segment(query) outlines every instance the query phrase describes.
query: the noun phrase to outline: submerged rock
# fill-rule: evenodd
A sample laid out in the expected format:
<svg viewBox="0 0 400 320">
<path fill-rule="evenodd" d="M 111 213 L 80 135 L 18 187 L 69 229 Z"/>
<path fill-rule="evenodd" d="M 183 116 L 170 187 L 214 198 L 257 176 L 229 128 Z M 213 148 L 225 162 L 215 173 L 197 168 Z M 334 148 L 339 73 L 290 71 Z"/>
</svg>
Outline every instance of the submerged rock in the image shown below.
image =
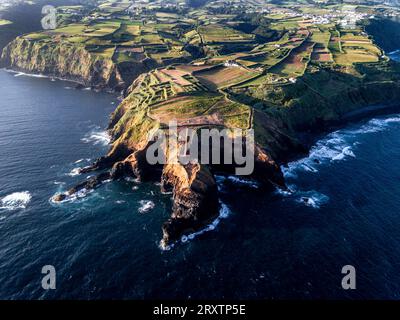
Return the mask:
<svg viewBox="0 0 400 320">
<path fill-rule="evenodd" d="M 55 194 L 57 195 L 53 196 L 52 200 L 55 202 L 59 202 L 64 201 L 67 197 L 67 195 L 63 193 L 59 193 L 61 194 Z"/>
<path fill-rule="evenodd" d="M 111 178 L 110 172 L 106 172 L 90 178 L 84 182 L 81 183 L 71 188 L 66 192 L 64 193 L 56 194 L 52 199 L 53 202 L 60 202 L 66 200 L 67 198 L 79 193 L 81 191 L 88 191 L 92 190 L 96 188 L 100 185 L 107 180 Z"/>
</svg>

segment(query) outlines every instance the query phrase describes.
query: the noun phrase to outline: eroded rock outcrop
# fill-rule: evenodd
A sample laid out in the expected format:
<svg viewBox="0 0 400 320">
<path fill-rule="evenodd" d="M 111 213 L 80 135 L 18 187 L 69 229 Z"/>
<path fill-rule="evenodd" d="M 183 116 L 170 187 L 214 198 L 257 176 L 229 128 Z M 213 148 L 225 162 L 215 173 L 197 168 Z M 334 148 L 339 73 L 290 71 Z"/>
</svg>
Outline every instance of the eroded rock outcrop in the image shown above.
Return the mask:
<svg viewBox="0 0 400 320">
<path fill-rule="evenodd" d="M 105 172 L 93 177 L 92 177 L 81 183 L 69 189 L 67 192 L 63 193 L 59 193 L 54 196 L 53 195 L 52 201 L 55 202 L 60 202 L 71 199 L 71 198 L 79 196 L 84 196 L 89 192 L 96 188 L 100 185 L 105 182 L 111 178 L 111 174 L 109 172 Z"/>
<path fill-rule="evenodd" d="M 218 215 L 218 196 L 217 185 L 213 175 L 207 166 L 196 163 L 184 165 L 180 164 L 166 164 L 163 170 L 161 182 L 161 187 L 164 192 L 172 190 L 173 194 L 173 205 L 171 218 L 166 221 L 163 226 L 163 237 L 161 243 L 162 247 L 166 247 L 170 244 L 177 240 L 184 234 L 194 232 L 203 227 Z"/>
</svg>

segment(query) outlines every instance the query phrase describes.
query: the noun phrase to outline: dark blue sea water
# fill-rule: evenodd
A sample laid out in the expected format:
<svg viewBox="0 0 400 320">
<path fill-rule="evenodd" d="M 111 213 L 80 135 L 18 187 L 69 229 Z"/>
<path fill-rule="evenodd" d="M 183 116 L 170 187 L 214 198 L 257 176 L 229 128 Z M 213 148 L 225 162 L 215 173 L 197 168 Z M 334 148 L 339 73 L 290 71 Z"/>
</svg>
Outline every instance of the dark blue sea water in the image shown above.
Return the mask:
<svg viewBox="0 0 400 320">
<path fill-rule="evenodd" d="M 284 170 L 292 193 L 266 195 L 254 185 L 245 184 L 235 179 L 219 177 L 222 202 L 226 205 L 223 218 L 214 229 L 177 244 L 171 251 L 162 251 L 158 246 L 161 235 L 161 224 L 170 215 L 170 195 L 159 194 L 157 185 L 124 181 L 108 183 L 85 197 L 59 205 L 51 204 L 50 197 L 86 178 L 74 175 L 74 169 L 86 165 L 107 151 L 107 138 L 103 131 L 117 102 L 115 96 L 90 91 L 69 89 L 66 82 L 15 75 L 0 71 L 0 299 L 88 299 L 111 298 L 135 299 L 150 298 L 238 298 L 242 299 L 317 298 L 400 298 L 400 115 L 391 115 L 356 123 L 324 137 L 315 144 L 309 157 L 292 163 Z M 352 264 L 357 270 L 357 290 L 346 291 L 341 288 L 342 266 Z M 45 291 L 41 286 L 41 267 L 53 264 L 57 272 L 56 290 Z"/>
</svg>

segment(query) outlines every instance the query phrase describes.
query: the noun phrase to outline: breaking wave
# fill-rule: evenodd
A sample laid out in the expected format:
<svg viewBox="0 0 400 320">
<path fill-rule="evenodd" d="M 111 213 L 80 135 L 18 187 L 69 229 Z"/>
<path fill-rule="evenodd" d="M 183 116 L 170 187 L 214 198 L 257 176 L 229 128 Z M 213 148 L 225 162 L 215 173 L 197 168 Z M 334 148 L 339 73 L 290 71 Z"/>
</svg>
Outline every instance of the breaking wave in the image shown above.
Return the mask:
<svg viewBox="0 0 400 320">
<path fill-rule="evenodd" d="M 229 184 L 232 184 L 238 187 L 248 187 L 256 189 L 260 187 L 259 186 L 258 182 L 254 181 L 255 180 L 241 178 L 237 176 L 228 176 L 216 175 L 215 177 L 217 184 L 218 189 L 221 193 L 222 192 L 226 191 L 225 186 Z"/>
<path fill-rule="evenodd" d="M 221 202 L 220 203 L 221 207 L 220 208 L 219 214 L 217 218 L 204 228 L 196 232 L 187 235 L 183 235 L 180 240 L 173 244 L 167 245 L 169 246 L 163 247 L 161 244 L 160 247 L 163 250 L 169 251 L 170 250 L 179 242 L 183 244 L 188 242 L 194 239 L 198 236 L 203 234 L 207 232 L 215 230 L 222 220 L 228 218 L 231 213 L 231 212 L 227 205 Z"/>
<path fill-rule="evenodd" d="M 67 175 L 73 177 L 79 175 L 80 175 L 81 171 L 80 173 L 81 168 L 79 167 L 75 168 L 74 168 L 68 173 L 67 174 Z"/>
<path fill-rule="evenodd" d="M 10 71 L 8 69 L 8 72 L 16 73 L 14 75 L 14 77 L 18 77 L 22 76 L 38 78 L 49 78 L 48 76 L 40 74 L 31 74 L 22 72 Z"/>
<path fill-rule="evenodd" d="M 314 190 L 307 191 L 297 190 L 297 185 L 289 185 L 287 190 L 277 188 L 276 193 L 284 197 L 287 197 L 294 200 L 296 202 L 315 209 L 320 209 L 321 206 L 329 202 L 330 198 L 326 195 L 321 193 Z"/>
<path fill-rule="evenodd" d="M 27 191 L 23 191 L 25 192 L 16 192 L 8 195 L 4 197 L 0 200 L 0 210 L 11 210 L 22 209 L 26 208 L 32 197 L 30 193 Z"/>
<path fill-rule="evenodd" d="M 95 145 L 99 145 L 99 144 L 104 146 L 108 145 L 111 141 L 111 138 L 107 131 L 103 130 L 104 131 L 99 130 L 95 130 L 85 135 L 85 137 L 81 139 L 82 142 L 87 143 L 91 143 Z"/>
<path fill-rule="evenodd" d="M 286 178 L 296 178 L 299 171 L 303 171 L 315 173 L 318 172 L 318 166 L 322 164 L 326 164 L 334 162 L 341 161 L 351 158 L 356 158 L 355 148 L 359 143 L 356 138 L 360 135 L 374 133 L 383 131 L 388 129 L 391 125 L 400 123 L 400 116 L 393 116 L 389 117 L 372 119 L 362 125 L 354 126 L 350 128 L 339 130 L 329 134 L 325 138 L 318 141 L 316 143 L 311 149 L 308 156 L 299 160 L 288 163 L 286 166 L 282 166 L 282 170 Z"/>
<path fill-rule="evenodd" d="M 393 60 L 396 61 L 400 61 L 400 49 L 398 50 L 393 51 L 389 53 L 388 52 L 388 56 Z"/>
<path fill-rule="evenodd" d="M 352 158 L 356 158 L 356 146 L 361 143 L 356 140 L 362 135 L 380 132 L 388 129 L 394 124 L 400 123 L 400 116 L 395 115 L 382 118 L 378 118 L 372 119 L 365 123 L 357 125 L 344 129 L 338 130 L 329 134 L 324 138 L 316 142 L 314 146 L 310 149 L 309 156 L 289 163 L 281 168 L 286 180 L 293 182 L 298 176 L 299 172 L 314 174 L 318 172 L 320 166 L 347 160 Z M 329 201 L 329 197 L 314 190 L 308 191 L 297 190 L 296 185 L 292 184 L 287 190 L 277 189 L 276 193 L 282 196 L 289 197 L 297 202 L 313 208 L 318 209 L 324 204 Z"/>
<path fill-rule="evenodd" d="M 154 208 L 155 206 L 154 202 L 153 202 L 149 200 L 142 200 L 138 203 L 142 206 L 138 209 L 139 213 L 146 213 Z"/>
<path fill-rule="evenodd" d="M 321 205 L 325 204 L 329 201 L 329 197 L 328 196 L 313 190 L 312 191 L 300 192 L 296 193 L 298 194 L 297 202 L 316 209 L 319 209 Z"/>
<path fill-rule="evenodd" d="M 50 202 L 53 204 L 60 204 L 64 203 L 73 202 L 77 200 L 81 200 L 94 191 L 93 189 L 88 189 L 84 188 L 70 195 L 66 195 L 66 197 L 64 200 L 60 201 L 55 201 L 55 197 L 61 193 L 59 192 L 57 193 L 50 198 Z"/>
</svg>

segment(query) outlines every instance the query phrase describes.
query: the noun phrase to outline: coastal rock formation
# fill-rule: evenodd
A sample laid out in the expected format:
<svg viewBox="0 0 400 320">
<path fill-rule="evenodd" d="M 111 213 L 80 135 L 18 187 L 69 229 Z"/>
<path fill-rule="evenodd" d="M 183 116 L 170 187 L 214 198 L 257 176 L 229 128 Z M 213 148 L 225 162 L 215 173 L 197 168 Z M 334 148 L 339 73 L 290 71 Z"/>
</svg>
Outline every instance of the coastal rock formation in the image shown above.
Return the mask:
<svg viewBox="0 0 400 320">
<path fill-rule="evenodd" d="M 111 58 L 98 55 L 88 51 L 83 45 L 76 44 L 72 44 L 61 39 L 49 41 L 37 41 L 22 37 L 18 37 L 6 46 L 3 50 L 1 57 L 0 66 L 10 68 L 16 70 L 31 73 L 37 73 L 69 80 L 77 82 L 84 86 L 119 91 L 123 90 L 128 87 L 137 76 L 155 65 L 152 61 L 136 62 L 117 64 Z"/>
<path fill-rule="evenodd" d="M 83 196 L 88 192 L 98 187 L 98 186 L 111 178 L 111 176 L 109 172 L 105 172 L 93 177 L 92 177 L 85 181 L 69 189 L 67 192 L 63 193 L 59 193 L 55 195 L 52 199 L 53 202 L 61 202 L 67 200 L 80 194 Z"/>
<path fill-rule="evenodd" d="M 128 90 L 129 94 L 112 115 L 109 128 L 113 143 L 107 155 L 99 159 L 91 166 L 82 169 L 81 172 L 104 171 L 100 175 L 69 190 L 65 196 L 58 196 L 53 200 L 62 200 L 73 192 L 92 187 L 96 188 L 106 179 L 118 179 L 129 177 L 141 181 L 161 181 L 161 192 L 172 192 L 172 203 L 171 216 L 162 226 L 163 235 L 161 245 L 165 248 L 179 239 L 183 235 L 196 231 L 204 227 L 219 215 L 219 208 L 218 189 L 214 175 L 215 171 L 227 175 L 235 174 L 235 163 L 228 165 L 200 164 L 203 162 L 175 163 L 169 163 L 149 164 L 146 157 L 147 150 L 156 142 L 150 133 L 158 131 L 164 132 L 167 137 L 169 133 L 164 119 L 160 119 L 155 111 L 157 103 L 168 102 L 167 97 L 162 97 L 156 100 L 157 86 L 163 83 L 154 83 L 154 74 L 150 72 L 139 76 Z M 285 188 L 283 175 L 278 164 L 267 150 L 256 141 L 252 157 L 254 158 L 254 171 L 245 178 L 257 180 L 265 190 L 271 190 L 276 187 Z M 258 117 L 250 118 L 253 112 L 248 112 L 249 107 L 235 103 L 222 96 L 213 93 L 211 102 L 223 105 L 232 105 L 233 110 L 238 109 L 249 121 L 243 122 L 243 128 L 254 127 L 253 121 L 259 121 Z M 268 138 L 272 146 L 285 142 L 289 146 L 299 145 L 296 140 L 289 137 L 283 128 L 275 131 L 280 125 L 269 127 L 266 122 L 257 124 L 260 128 L 264 124 L 266 132 L 276 132 Z M 183 95 L 178 96 L 179 99 L 194 99 L 192 108 L 200 108 L 202 104 L 196 106 L 197 102 L 203 103 L 203 98 L 196 95 Z M 163 149 L 165 157 L 177 156 L 177 149 L 173 150 Z M 215 117 L 207 117 L 204 124 L 197 121 L 195 127 L 199 128 Z M 224 116 L 218 108 L 219 119 Z M 222 143 L 219 153 L 224 154 Z M 245 149 L 245 140 L 244 138 L 242 148 Z M 176 130 L 184 130 L 185 125 Z M 209 94 L 205 93 L 208 99 Z"/>
<path fill-rule="evenodd" d="M 197 231 L 208 223 L 218 215 L 218 195 L 216 182 L 208 167 L 200 164 L 190 164 L 186 165 L 178 164 L 167 164 L 164 168 L 161 181 L 162 185 L 161 187 L 164 192 L 172 190 L 173 194 L 173 205 L 171 218 L 166 221 L 163 226 L 163 237 L 161 243 L 161 247 L 166 247 L 170 244 L 179 239 L 181 235 Z"/>
</svg>

